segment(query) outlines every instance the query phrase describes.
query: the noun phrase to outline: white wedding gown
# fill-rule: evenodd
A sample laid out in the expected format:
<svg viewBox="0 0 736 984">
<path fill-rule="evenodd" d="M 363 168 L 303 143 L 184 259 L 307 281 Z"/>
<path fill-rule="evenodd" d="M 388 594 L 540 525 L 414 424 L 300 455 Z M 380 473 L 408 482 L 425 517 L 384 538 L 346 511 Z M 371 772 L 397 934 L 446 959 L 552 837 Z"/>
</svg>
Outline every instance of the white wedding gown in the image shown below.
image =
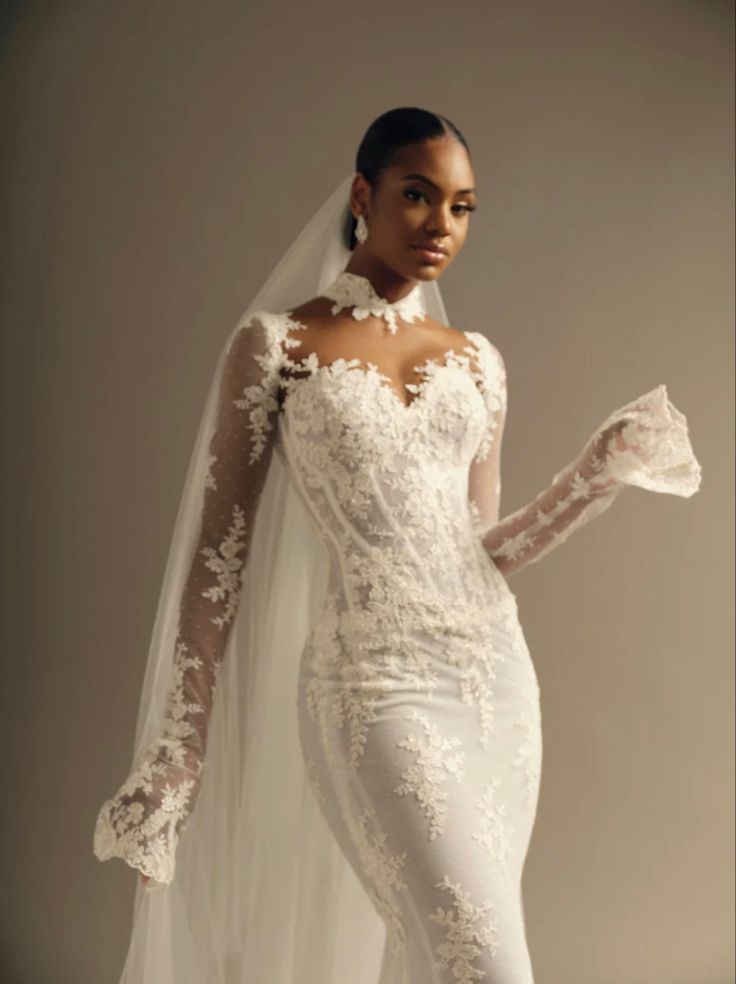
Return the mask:
<svg viewBox="0 0 736 984">
<path fill-rule="evenodd" d="M 312 345 L 313 333 L 288 312 L 258 311 L 236 333 L 228 350 L 212 444 L 200 543 L 182 600 L 174 680 L 164 734 L 97 818 L 96 853 L 102 858 L 116 856 L 165 883 L 173 878 L 175 845 L 194 804 L 205 757 L 207 726 L 228 627 L 234 617 L 249 538 L 272 453 L 279 454 L 330 556 L 327 591 L 301 657 L 297 709 L 300 742 L 312 788 L 334 837 L 385 923 L 387 944 L 379 984 L 532 984 L 533 974 L 525 933 L 520 881 L 537 808 L 542 752 L 539 687 L 507 578 L 552 549 L 593 516 L 600 514 L 627 485 L 689 497 L 700 485 L 700 470 L 688 438 L 686 422 L 661 385 L 609 415 L 576 456 L 532 502 L 499 521 L 500 449 L 507 402 L 505 365 L 496 347 L 477 331 L 458 333 L 456 346 L 415 366 L 417 377 L 409 385 L 391 378 L 348 344 L 361 324 L 350 327 L 342 356 L 324 363 Z M 376 299 L 369 281 L 343 272 L 327 295 L 345 305 Z M 410 297 L 388 308 L 387 325 L 412 314 Z M 385 337 L 385 354 L 404 328 Z"/>
</svg>

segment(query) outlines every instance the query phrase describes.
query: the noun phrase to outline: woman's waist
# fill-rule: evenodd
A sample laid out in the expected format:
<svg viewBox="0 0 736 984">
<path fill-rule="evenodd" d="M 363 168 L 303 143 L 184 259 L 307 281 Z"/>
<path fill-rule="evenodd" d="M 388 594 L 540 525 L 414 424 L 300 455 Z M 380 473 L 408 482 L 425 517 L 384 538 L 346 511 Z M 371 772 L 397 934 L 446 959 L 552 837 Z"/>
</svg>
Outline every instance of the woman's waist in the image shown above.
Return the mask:
<svg viewBox="0 0 736 984">
<path fill-rule="evenodd" d="M 454 543 L 428 548 L 413 543 L 390 541 L 378 545 L 365 542 L 340 543 L 333 540 L 328 543 L 328 589 L 343 596 L 347 607 L 368 607 L 374 603 L 390 609 L 395 604 L 418 604 L 421 610 L 425 607 L 442 609 L 443 603 L 464 607 L 499 602 L 513 597 L 505 579 L 477 539 L 469 538 L 460 544 Z"/>
<path fill-rule="evenodd" d="M 510 592 L 501 600 L 489 598 L 486 606 L 437 604 L 428 599 L 404 604 L 349 606 L 339 596 L 329 595 L 313 623 L 302 654 L 300 673 L 304 679 L 316 678 L 331 685 L 361 690 L 377 685 L 388 686 L 434 684 L 440 680 L 466 681 L 500 673 L 500 678 L 516 678 L 528 659 L 528 651 L 518 617 L 515 600 Z"/>
<path fill-rule="evenodd" d="M 487 585 L 476 591 L 452 596 L 421 583 L 408 586 L 404 583 L 394 592 L 376 589 L 346 591 L 344 580 L 340 578 L 329 584 L 324 602 L 316 617 L 311 633 L 328 633 L 337 638 L 349 639 L 352 645 L 361 642 L 368 646 L 383 647 L 387 639 L 476 640 L 499 629 L 514 635 L 518 625 L 518 611 L 515 597 L 504 581 L 502 585 Z"/>
</svg>

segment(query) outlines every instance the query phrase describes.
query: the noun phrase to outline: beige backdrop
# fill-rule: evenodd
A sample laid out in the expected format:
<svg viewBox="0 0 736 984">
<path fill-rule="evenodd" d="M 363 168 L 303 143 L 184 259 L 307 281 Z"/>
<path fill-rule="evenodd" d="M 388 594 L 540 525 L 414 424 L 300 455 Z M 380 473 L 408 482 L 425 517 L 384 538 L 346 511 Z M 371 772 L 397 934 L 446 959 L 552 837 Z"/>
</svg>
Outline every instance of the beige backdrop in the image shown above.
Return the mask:
<svg viewBox="0 0 736 984">
<path fill-rule="evenodd" d="M 611 410 L 663 381 L 685 415 L 703 471 L 702 491 L 690 500 L 629 489 L 609 512 L 512 582 L 542 687 L 545 748 L 540 806 L 524 879 L 529 939 L 538 984 L 729 984 L 733 979 L 733 702 L 732 698 L 733 248 L 732 12 L 726 2 L 469 2 L 199 3 L 55 2 L 4 5 L 0 87 L 3 131 L 4 515 L 3 817 L 1 981 L 6 984 L 116 984 L 128 941 L 135 875 L 122 861 L 100 864 L 91 853 L 96 810 L 127 775 L 144 663 L 181 485 L 217 353 L 252 295 L 311 213 L 351 167 L 362 132 L 376 115 L 396 105 L 418 105 L 449 115 L 469 139 L 480 195 L 468 243 L 441 284 L 452 324 L 486 333 L 505 355 L 511 388 L 503 460 L 503 514 L 531 499 Z"/>
</svg>

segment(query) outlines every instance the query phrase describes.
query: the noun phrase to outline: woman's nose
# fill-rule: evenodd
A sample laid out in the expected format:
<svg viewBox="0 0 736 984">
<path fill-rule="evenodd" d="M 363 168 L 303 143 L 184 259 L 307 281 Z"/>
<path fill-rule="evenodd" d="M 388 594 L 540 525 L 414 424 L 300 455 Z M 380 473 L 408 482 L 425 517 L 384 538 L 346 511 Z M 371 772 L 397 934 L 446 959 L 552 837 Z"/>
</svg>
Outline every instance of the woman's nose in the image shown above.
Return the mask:
<svg viewBox="0 0 736 984">
<path fill-rule="evenodd" d="M 428 223 L 428 232 L 430 236 L 437 237 L 449 235 L 450 230 L 449 223 L 449 216 L 444 212 L 437 212 L 433 214 Z"/>
</svg>

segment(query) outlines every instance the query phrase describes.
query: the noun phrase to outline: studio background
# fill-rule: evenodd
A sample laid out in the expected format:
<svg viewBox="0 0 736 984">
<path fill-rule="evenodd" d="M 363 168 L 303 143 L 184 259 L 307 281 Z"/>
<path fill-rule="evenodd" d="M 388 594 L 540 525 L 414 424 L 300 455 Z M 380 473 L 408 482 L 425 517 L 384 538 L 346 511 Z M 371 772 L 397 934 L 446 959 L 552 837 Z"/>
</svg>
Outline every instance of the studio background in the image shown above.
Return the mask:
<svg viewBox="0 0 736 984">
<path fill-rule="evenodd" d="M 523 878 L 527 930 L 537 984 L 729 984 L 733 979 L 733 12 L 726 2 L 439 2 L 301 5 L 275 0 L 252 2 L 81 2 L 4 4 L 0 53 L 3 383 L 2 913 L 0 975 L 3 984 L 117 984 L 127 946 L 136 873 L 118 860 L 100 864 L 91 853 L 96 812 L 128 774 L 142 676 L 176 510 L 204 400 L 223 341 L 288 244 L 353 163 L 367 124 L 388 108 L 411 104 L 448 115 L 468 139 L 480 197 L 466 246 L 440 283 L 451 325 L 485 333 L 505 356 L 510 404 L 502 455 L 502 517 L 533 498 L 611 410 L 662 382 L 686 417 L 704 478 L 691 501 L 629 488 L 605 516 L 511 581 L 542 690 L 544 753 L 539 811 Z"/>
</svg>

